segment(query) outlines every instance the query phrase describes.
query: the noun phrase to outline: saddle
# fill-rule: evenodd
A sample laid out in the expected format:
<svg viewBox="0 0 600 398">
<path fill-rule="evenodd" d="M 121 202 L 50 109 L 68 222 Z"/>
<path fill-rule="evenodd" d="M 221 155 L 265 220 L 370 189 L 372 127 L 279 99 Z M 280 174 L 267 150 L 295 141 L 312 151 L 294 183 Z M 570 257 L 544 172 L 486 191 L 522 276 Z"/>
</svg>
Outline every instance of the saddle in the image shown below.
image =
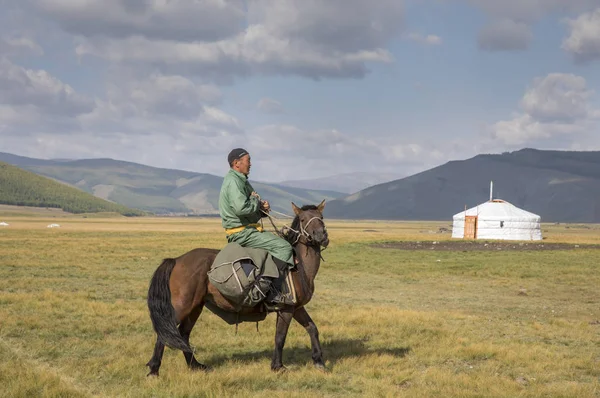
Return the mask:
<svg viewBox="0 0 600 398">
<path fill-rule="evenodd" d="M 210 310 L 232 325 L 245 321 L 256 321 L 264 319 L 269 311 L 265 307 L 260 313 L 240 314 L 244 308 L 255 307 L 263 303 L 272 285 L 279 289 L 283 294 L 287 294 L 295 300 L 295 292 L 288 267 L 281 264 L 281 262 L 275 259 L 264 249 L 244 247 L 235 242 L 230 242 L 217 255 L 208 273 L 208 277 L 211 283 L 235 308 L 235 313 L 228 312 L 208 303 L 205 304 Z"/>
</svg>

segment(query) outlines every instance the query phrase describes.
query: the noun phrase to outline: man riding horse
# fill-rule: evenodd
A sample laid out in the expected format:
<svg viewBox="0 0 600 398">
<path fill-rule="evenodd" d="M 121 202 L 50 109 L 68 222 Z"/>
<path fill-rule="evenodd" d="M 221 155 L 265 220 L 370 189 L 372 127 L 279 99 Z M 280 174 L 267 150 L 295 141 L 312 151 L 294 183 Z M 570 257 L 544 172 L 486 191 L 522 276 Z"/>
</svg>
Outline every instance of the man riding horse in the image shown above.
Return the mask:
<svg viewBox="0 0 600 398">
<path fill-rule="evenodd" d="M 230 169 L 224 178 L 219 196 L 219 210 L 222 221 L 222 225 L 227 235 L 228 243 L 235 242 L 242 246 L 266 250 L 272 257 L 280 271 L 294 267 L 294 258 L 292 246 L 284 239 L 272 233 L 264 231 L 259 222 L 270 210 L 269 202 L 260 198 L 251 185 L 248 180 L 251 164 L 250 154 L 242 148 L 236 148 L 229 153 L 228 158 Z M 275 279 L 267 278 L 271 284 L 265 300 L 266 305 L 275 309 L 285 305 L 293 305 L 294 301 L 282 293 L 279 287 L 274 285 Z"/>
</svg>

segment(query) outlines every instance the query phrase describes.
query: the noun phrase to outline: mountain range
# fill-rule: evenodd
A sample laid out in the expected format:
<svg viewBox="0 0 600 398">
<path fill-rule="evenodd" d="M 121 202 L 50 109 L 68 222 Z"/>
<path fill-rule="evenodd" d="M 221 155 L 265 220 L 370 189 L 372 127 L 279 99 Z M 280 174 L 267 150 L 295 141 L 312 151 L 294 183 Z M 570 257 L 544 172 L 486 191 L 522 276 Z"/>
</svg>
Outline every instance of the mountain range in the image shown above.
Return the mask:
<svg viewBox="0 0 600 398">
<path fill-rule="evenodd" d="M 454 161 L 406 178 L 370 187 L 349 196 L 329 202 L 326 208 L 326 216 L 330 218 L 399 220 L 451 220 L 454 214 L 489 200 L 491 180 L 494 186 L 493 197 L 507 201 L 523 209 L 540 215 L 543 222 L 582 222 L 593 223 L 600 222 L 600 152 L 550 151 L 526 148 L 518 151 L 499 154 L 482 154 L 466 160 Z"/>
<path fill-rule="evenodd" d="M 178 170 L 152 167 L 130 162 L 110 159 L 58 160 L 47 160 L 26 157 L 0 152 L 0 160 L 18 167 L 72 186 L 106 200 L 157 214 L 184 215 L 218 215 L 218 198 L 223 178 L 215 175 Z M 319 203 L 324 199 L 330 199 L 345 196 L 344 193 L 327 190 L 318 190 L 289 187 L 271 183 L 251 182 L 256 191 L 269 201 L 273 210 L 291 214 L 291 202 L 301 205 Z"/>
<path fill-rule="evenodd" d="M 552 151 L 526 148 L 518 151 L 499 154 L 481 154 L 469 159 L 453 161 L 411 176 L 377 184 L 347 195 L 353 188 L 334 184 L 336 178 L 301 181 L 289 181 L 278 184 L 252 182 L 254 188 L 270 201 L 274 210 L 290 214 L 290 201 L 299 205 L 319 203 L 323 198 L 328 200 L 324 217 L 338 219 L 408 220 L 451 220 L 453 215 L 488 200 L 490 195 L 490 180 L 494 183 L 494 198 L 501 199 L 541 216 L 543 222 L 576 222 L 593 223 L 600 222 L 600 152 Z M 102 198 L 119 204 L 160 214 L 215 215 L 218 211 L 218 198 L 222 177 L 200 173 L 151 167 L 129 162 L 106 159 L 68 160 L 45 160 L 0 153 L 0 160 L 73 186 Z M 365 181 L 357 179 L 357 187 Z"/>
</svg>

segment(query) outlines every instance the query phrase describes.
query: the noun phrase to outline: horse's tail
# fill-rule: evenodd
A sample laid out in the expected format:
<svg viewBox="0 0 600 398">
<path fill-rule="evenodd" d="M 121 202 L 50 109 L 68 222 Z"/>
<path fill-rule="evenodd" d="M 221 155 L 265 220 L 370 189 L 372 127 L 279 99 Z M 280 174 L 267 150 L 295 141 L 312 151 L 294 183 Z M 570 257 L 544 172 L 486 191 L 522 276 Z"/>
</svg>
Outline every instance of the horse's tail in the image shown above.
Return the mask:
<svg viewBox="0 0 600 398">
<path fill-rule="evenodd" d="M 193 352 L 188 343 L 183 339 L 177 327 L 176 314 L 171 302 L 171 294 L 169 286 L 170 275 L 176 263 L 175 259 L 167 258 L 160 265 L 154 273 L 149 286 L 147 302 L 153 327 L 160 341 L 170 348 L 179 349 L 185 352 Z"/>
</svg>

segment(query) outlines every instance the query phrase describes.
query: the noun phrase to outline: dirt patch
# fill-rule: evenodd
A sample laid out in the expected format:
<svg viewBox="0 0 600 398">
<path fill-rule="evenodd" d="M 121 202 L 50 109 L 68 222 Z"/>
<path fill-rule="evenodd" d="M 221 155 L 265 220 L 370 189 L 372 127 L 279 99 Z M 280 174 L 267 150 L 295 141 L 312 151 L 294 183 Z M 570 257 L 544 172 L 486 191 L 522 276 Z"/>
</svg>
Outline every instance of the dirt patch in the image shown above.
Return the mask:
<svg viewBox="0 0 600 398">
<path fill-rule="evenodd" d="M 389 242 L 374 244 L 372 246 L 378 248 L 405 250 L 424 250 L 447 251 L 528 251 L 557 250 L 600 249 L 600 245 L 584 245 L 561 243 L 544 243 L 540 242 L 530 243 L 525 243 L 521 242 L 517 243 L 490 241 L 399 241 L 397 242 Z"/>
</svg>

